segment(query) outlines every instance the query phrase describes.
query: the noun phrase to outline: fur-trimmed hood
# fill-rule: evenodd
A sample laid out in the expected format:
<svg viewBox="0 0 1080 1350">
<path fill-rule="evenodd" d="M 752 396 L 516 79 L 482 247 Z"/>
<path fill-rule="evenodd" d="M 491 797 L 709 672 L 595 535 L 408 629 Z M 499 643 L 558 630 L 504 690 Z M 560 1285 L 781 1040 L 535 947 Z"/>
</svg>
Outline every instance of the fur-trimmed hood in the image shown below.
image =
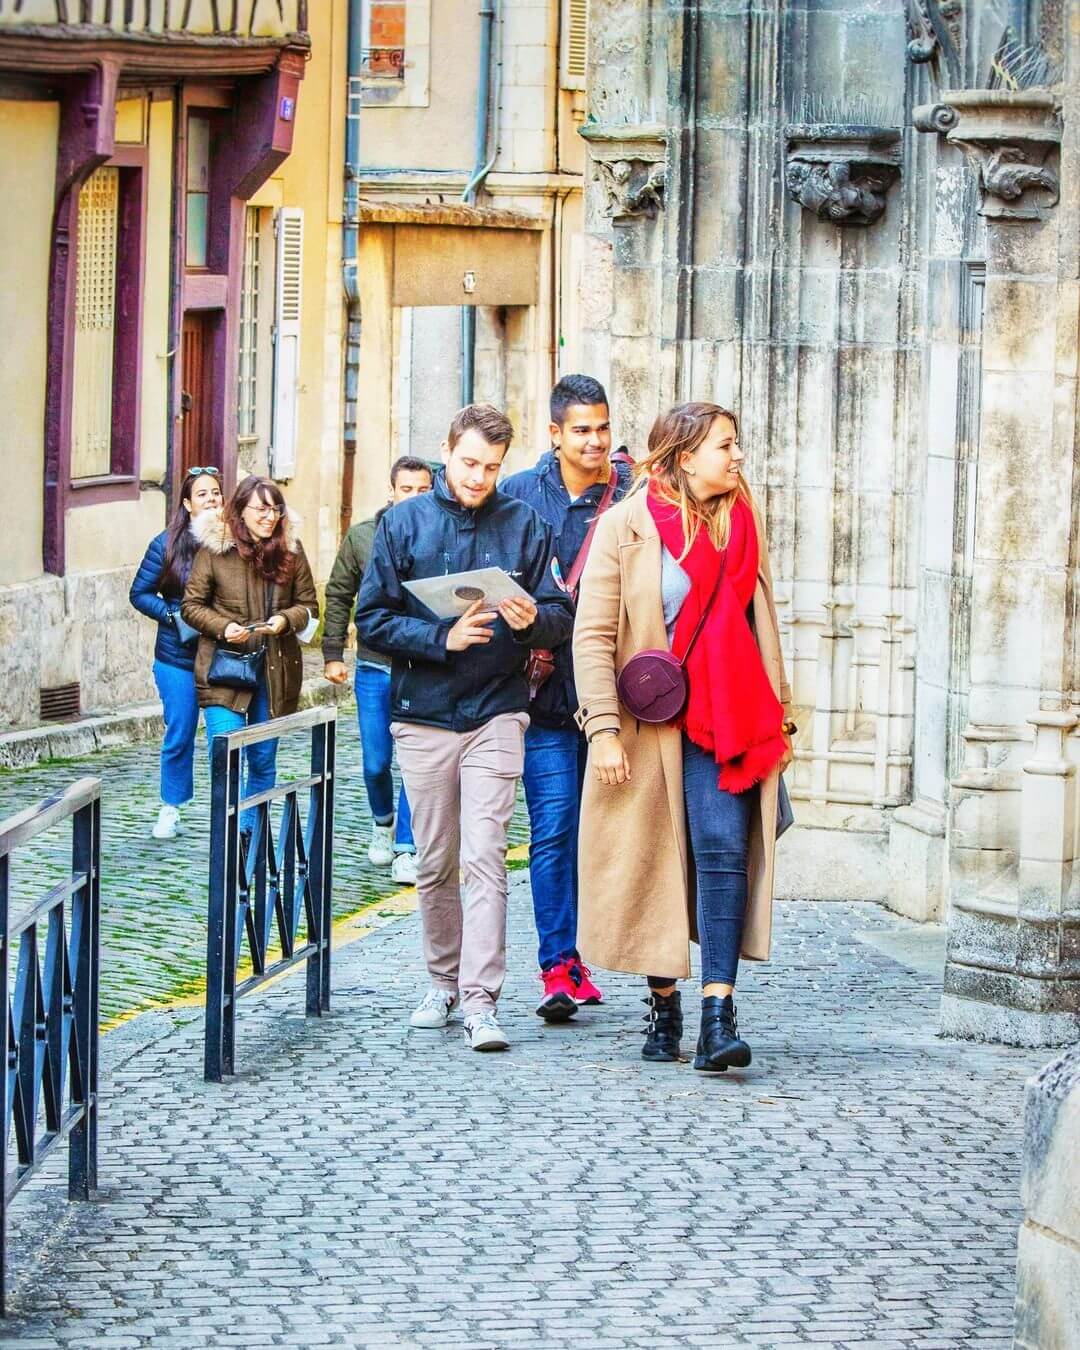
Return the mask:
<svg viewBox="0 0 1080 1350">
<path fill-rule="evenodd" d="M 200 545 L 216 555 L 223 555 L 236 548 L 235 539 L 224 518 L 224 514 L 216 511 L 205 511 L 191 521 L 190 530 Z M 299 547 L 299 534 L 302 521 L 300 515 L 290 507 L 286 507 L 286 514 L 284 519 L 285 541 L 289 552 L 296 554 Z"/>
</svg>

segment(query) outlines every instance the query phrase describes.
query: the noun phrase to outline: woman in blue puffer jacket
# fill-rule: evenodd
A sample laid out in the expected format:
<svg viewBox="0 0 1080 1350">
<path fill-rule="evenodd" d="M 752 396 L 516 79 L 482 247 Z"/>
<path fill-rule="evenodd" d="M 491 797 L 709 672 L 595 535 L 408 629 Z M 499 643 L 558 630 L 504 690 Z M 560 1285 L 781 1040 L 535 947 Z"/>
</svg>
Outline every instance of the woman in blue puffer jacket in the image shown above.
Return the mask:
<svg viewBox="0 0 1080 1350">
<path fill-rule="evenodd" d="M 193 670 L 199 633 L 179 627 L 180 604 L 198 546 L 190 527 L 193 520 L 205 511 L 222 511 L 221 472 L 215 467 L 192 467 L 184 478 L 180 494 L 181 502 L 166 530 L 152 539 L 130 589 L 129 600 L 137 610 L 158 622 L 153 669 L 154 679 L 162 701 L 166 729 L 160 756 L 161 807 L 151 834 L 157 839 L 172 839 L 178 832 L 181 806 L 193 797 L 194 741 L 198 723 L 198 707 Z"/>
</svg>

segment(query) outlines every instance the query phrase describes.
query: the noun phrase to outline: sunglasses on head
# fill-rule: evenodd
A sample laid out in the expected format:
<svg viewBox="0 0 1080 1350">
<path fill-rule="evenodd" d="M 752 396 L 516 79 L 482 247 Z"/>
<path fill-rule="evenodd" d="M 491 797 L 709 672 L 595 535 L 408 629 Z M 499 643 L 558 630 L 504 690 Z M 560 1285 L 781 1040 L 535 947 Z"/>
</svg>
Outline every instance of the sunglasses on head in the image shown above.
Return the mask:
<svg viewBox="0 0 1080 1350">
<path fill-rule="evenodd" d="M 190 466 L 187 472 L 188 476 L 205 476 L 220 477 L 221 473 L 220 469 L 214 466 Z"/>
</svg>

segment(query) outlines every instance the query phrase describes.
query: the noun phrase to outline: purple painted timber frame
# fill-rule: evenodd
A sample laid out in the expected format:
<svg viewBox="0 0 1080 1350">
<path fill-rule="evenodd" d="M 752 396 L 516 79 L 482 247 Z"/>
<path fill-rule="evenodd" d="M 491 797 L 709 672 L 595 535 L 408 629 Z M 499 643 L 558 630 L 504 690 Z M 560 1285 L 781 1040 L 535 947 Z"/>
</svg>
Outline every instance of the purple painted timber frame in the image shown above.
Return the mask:
<svg viewBox="0 0 1080 1350">
<path fill-rule="evenodd" d="M 217 275 L 187 273 L 179 250 L 173 287 L 174 349 L 185 309 L 220 308 L 222 315 L 214 355 L 214 452 L 232 484 L 236 459 L 236 386 L 246 201 L 290 153 L 305 47 L 173 46 L 166 57 L 144 45 L 115 40 L 64 42 L 32 38 L 6 47 L 30 79 L 46 75 L 61 94 L 49 284 L 44 449 L 43 565 L 46 573 L 65 574 L 65 512 L 72 507 L 139 497 L 140 368 L 145 246 L 146 147 L 115 147 L 115 101 L 121 79 L 140 88 L 160 87 L 164 80 L 227 78 L 230 83 L 214 87 L 219 108 L 232 93 L 227 132 L 220 139 L 212 183 L 211 216 Z M 117 282 L 118 328 L 114 396 L 114 474 L 73 484 L 70 474 L 78 198 L 82 186 L 95 169 L 109 162 L 121 167 L 121 240 Z M 175 193 L 174 216 L 183 239 L 183 190 Z M 180 381 L 174 379 L 173 419 L 179 412 Z"/>
</svg>

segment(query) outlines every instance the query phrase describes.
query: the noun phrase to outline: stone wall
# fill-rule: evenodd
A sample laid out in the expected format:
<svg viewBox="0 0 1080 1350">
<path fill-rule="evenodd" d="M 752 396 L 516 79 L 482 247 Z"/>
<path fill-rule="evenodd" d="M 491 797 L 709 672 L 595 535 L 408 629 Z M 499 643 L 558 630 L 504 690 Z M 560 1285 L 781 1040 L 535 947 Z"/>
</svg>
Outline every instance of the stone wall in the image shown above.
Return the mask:
<svg viewBox="0 0 1080 1350">
<path fill-rule="evenodd" d="M 82 712 L 89 715 L 156 699 L 152 670 L 156 625 L 136 612 L 128 603 L 128 592 L 135 569 L 130 567 L 60 578 L 48 576 L 27 584 L 0 587 L 0 732 L 39 725 L 39 689 L 81 681 Z"/>
<path fill-rule="evenodd" d="M 1027 1083 L 1022 1191 L 1025 1214 L 1018 1245 L 1015 1345 L 1018 1350 L 1070 1350 L 1080 1344 L 1080 1046 L 1061 1055 Z"/>
<path fill-rule="evenodd" d="M 1076 463 L 1080 104 L 1080 31 L 1068 31 L 1060 5 L 922 0 L 907 7 L 870 0 L 663 4 L 599 0 L 592 6 L 588 123 L 586 366 L 608 380 L 618 432 L 640 452 L 655 414 L 678 399 L 707 399 L 738 410 L 749 481 L 767 517 L 779 614 L 800 729 L 789 780 L 799 825 L 777 853 L 780 895 L 878 898 L 916 919 L 951 919 L 943 1026 L 952 1033 L 1051 1045 L 1080 1034 L 1080 968 L 1073 872 L 1080 817 L 1075 787 L 1080 679 L 1076 675 L 1080 473 Z"/>
</svg>

